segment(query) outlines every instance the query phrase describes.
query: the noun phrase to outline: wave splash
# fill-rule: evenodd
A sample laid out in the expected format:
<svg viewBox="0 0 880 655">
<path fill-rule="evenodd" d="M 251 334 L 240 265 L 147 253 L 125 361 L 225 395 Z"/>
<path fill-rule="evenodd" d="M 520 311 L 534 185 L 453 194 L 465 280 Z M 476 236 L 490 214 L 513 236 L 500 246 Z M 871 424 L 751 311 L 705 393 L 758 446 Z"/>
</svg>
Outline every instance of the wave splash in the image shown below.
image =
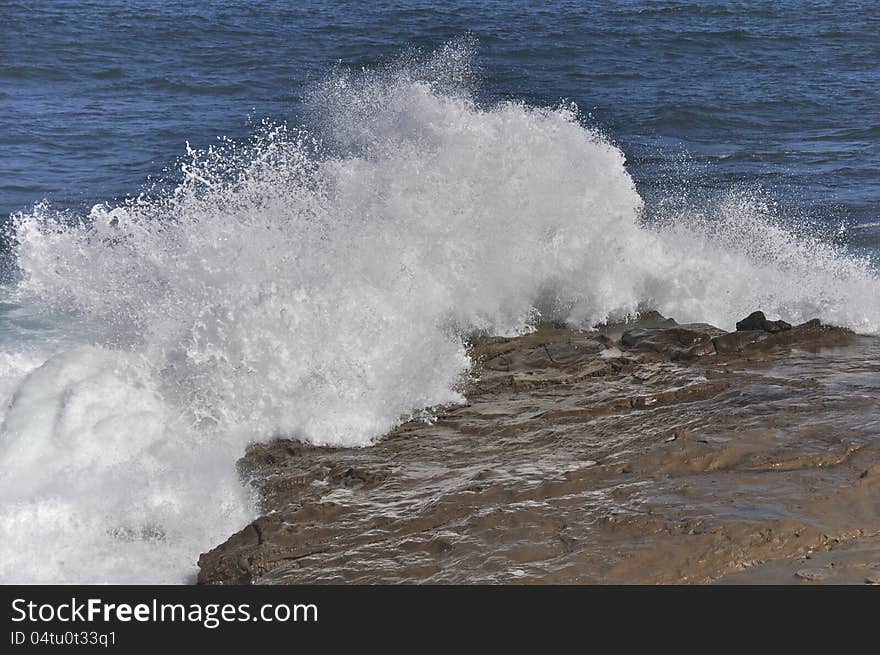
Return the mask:
<svg viewBox="0 0 880 655">
<path fill-rule="evenodd" d="M 242 526 L 257 510 L 235 473 L 235 462 L 248 442 L 281 435 L 330 446 L 364 446 L 424 408 L 461 401 L 460 384 L 470 368 L 463 341 L 472 330 L 518 334 L 544 318 L 583 327 L 651 307 L 683 321 L 708 321 L 725 328 L 757 307 L 793 322 L 816 317 L 863 332 L 880 331 L 880 279 L 869 263 L 808 235 L 780 226 L 761 200 L 740 193 L 649 225 L 621 151 L 581 121 L 574 105 L 538 109 L 516 101 L 482 106 L 471 91 L 471 46 L 452 43 L 426 60 L 360 74 L 336 73 L 314 90 L 309 131 L 266 125 L 246 143 L 227 142 L 203 152 L 189 151 L 179 186 L 168 194 L 95 207 L 85 217 L 40 206 L 15 218 L 18 282 L 13 299 L 57 328 L 40 342 L 7 347 L 0 392 L 7 400 L 0 438 L 0 524 L 8 537 L 0 547 L 0 580 L 15 582 L 175 582 L 193 576 L 195 555 Z"/>
</svg>

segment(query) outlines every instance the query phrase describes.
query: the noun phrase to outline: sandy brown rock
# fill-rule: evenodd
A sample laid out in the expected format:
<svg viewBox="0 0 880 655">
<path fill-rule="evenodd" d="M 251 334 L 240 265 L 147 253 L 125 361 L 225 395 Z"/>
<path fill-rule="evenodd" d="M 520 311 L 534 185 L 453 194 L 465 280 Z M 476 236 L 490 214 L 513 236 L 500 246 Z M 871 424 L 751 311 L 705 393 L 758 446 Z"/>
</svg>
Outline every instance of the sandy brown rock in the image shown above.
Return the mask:
<svg viewBox="0 0 880 655">
<path fill-rule="evenodd" d="M 880 584 L 880 533 L 870 534 L 856 533 L 852 538 L 829 542 L 826 549 L 817 551 L 809 550 L 797 557 L 772 559 L 723 576 L 716 581 L 720 584 L 805 584 L 866 585 Z"/>
<path fill-rule="evenodd" d="M 846 552 L 859 585 L 874 574 L 872 549 L 849 547 L 880 533 L 880 442 L 880 341 L 812 322 L 779 332 L 744 330 L 727 334 L 709 326 L 680 326 L 663 317 L 649 316 L 649 325 L 618 325 L 587 332 L 548 327 L 522 337 L 473 339 L 471 350 L 477 377 L 467 386 L 468 404 L 437 409 L 434 421 L 409 421 L 367 449 L 314 448 L 287 439 L 252 446 L 239 465 L 262 499 L 263 516 L 200 558 L 200 583 L 254 583 L 667 583 L 725 581 L 753 572 L 773 579 L 774 561 L 791 584 L 835 583 L 823 555 Z"/>
</svg>

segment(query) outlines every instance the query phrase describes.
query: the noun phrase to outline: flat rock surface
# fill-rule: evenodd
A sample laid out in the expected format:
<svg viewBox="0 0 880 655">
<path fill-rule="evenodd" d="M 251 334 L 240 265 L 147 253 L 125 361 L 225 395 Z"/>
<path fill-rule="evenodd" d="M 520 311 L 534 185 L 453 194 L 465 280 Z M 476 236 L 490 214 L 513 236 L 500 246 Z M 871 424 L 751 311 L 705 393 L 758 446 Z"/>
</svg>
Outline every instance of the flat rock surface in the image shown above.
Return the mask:
<svg viewBox="0 0 880 655">
<path fill-rule="evenodd" d="M 775 561 L 789 584 L 816 584 L 841 581 L 821 557 L 852 547 L 853 573 L 845 581 L 863 583 L 874 574 L 875 551 L 854 546 L 880 531 L 880 340 L 813 323 L 777 331 L 749 330 L 727 333 L 702 323 L 682 326 L 657 315 L 646 321 L 585 332 L 550 327 L 522 337 L 473 339 L 474 378 L 466 384 L 468 404 L 434 409 L 434 419 L 408 422 L 363 450 L 319 448 L 284 439 L 251 447 L 240 462 L 241 475 L 260 493 L 263 516 L 199 558 L 201 583 L 681 583 L 776 579 Z"/>
<path fill-rule="evenodd" d="M 826 551 L 810 553 L 792 558 L 773 559 L 721 577 L 717 582 L 721 584 L 821 584 L 854 585 L 880 585 L 880 533 L 861 536 L 832 543 Z"/>
</svg>

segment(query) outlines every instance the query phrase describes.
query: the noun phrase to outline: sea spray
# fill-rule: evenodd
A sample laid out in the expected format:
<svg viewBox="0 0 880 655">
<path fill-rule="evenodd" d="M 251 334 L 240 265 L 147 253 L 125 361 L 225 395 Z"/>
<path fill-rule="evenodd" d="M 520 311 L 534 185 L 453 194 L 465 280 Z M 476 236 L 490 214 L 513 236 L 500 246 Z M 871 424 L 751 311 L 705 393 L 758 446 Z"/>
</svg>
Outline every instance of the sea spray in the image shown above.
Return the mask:
<svg viewBox="0 0 880 655">
<path fill-rule="evenodd" d="M 515 101 L 482 106 L 469 90 L 469 46 L 450 45 L 424 61 L 356 75 L 337 73 L 315 89 L 309 123 L 302 131 L 267 124 L 246 143 L 226 142 L 204 152 L 191 151 L 180 167 L 182 182 L 171 192 L 93 208 L 86 217 L 60 213 L 43 204 L 15 218 L 15 250 L 20 279 L 9 298 L 48 327 L 7 342 L 0 463 L 0 524 L 6 537 L 0 548 L 0 578 L 7 582 L 176 582 L 192 578 L 198 553 L 240 528 L 257 510 L 235 473 L 235 462 L 249 442 L 283 436 L 329 446 L 365 446 L 424 408 L 462 401 L 459 386 L 469 368 L 462 337 L 474 329 L 515 334 L 546 318 L 584 327 L 650 306 L 681 320 L 706 320 L 727 328 L 754 308 L 795 322 L 815 316 L 865 332 L 880 330 L 880 281 L 868 262 L 777 225 L 771 212 L 746 194 L 732 194 L 709 206 L 645 226 L 642 205 L 620 150 L 584 123 L 574 105 L 538 109 Z"/>
</svg>

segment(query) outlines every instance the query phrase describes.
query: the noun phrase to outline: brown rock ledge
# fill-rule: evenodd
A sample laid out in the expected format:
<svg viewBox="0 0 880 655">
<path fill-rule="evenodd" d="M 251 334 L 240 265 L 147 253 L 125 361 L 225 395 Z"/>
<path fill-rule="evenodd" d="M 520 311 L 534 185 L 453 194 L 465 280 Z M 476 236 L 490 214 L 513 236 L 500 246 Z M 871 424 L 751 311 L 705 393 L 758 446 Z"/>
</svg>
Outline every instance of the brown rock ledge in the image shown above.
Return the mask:
<svg viewBox="0 0 880 655">
<path fill-rule="evenodd" d="M 880 533 L 880 436 L 880 341 L 812 321 L 789 329 L 752 314 L 739 331 L 727 333 L 705 324 L 684 325 L 650 312 L 640 320 L 590 331 L 544 328 L 523 337 L 473 339 L 474 379 L 467 384 L 467 405 L 436 409 L 436 421 L 409 421 L 367 449 L 327 449 L 285 440 L 251 446 L 239 465 L 243 477 L 260 492 L 263 516 L 200 558 L 200 583 L 668 583 L 722 581 L 781 562 L 794 562 L 802 569 L 817 568 L 803 563 Z M 834 582 L 834 576 L 806 574 L 789 581 Z M 852 547 L 850 558 L 875 558 L 876 549 Z M 872 560 L 852 566 L 867 579 L 874 575 Z"/>
</svg>

